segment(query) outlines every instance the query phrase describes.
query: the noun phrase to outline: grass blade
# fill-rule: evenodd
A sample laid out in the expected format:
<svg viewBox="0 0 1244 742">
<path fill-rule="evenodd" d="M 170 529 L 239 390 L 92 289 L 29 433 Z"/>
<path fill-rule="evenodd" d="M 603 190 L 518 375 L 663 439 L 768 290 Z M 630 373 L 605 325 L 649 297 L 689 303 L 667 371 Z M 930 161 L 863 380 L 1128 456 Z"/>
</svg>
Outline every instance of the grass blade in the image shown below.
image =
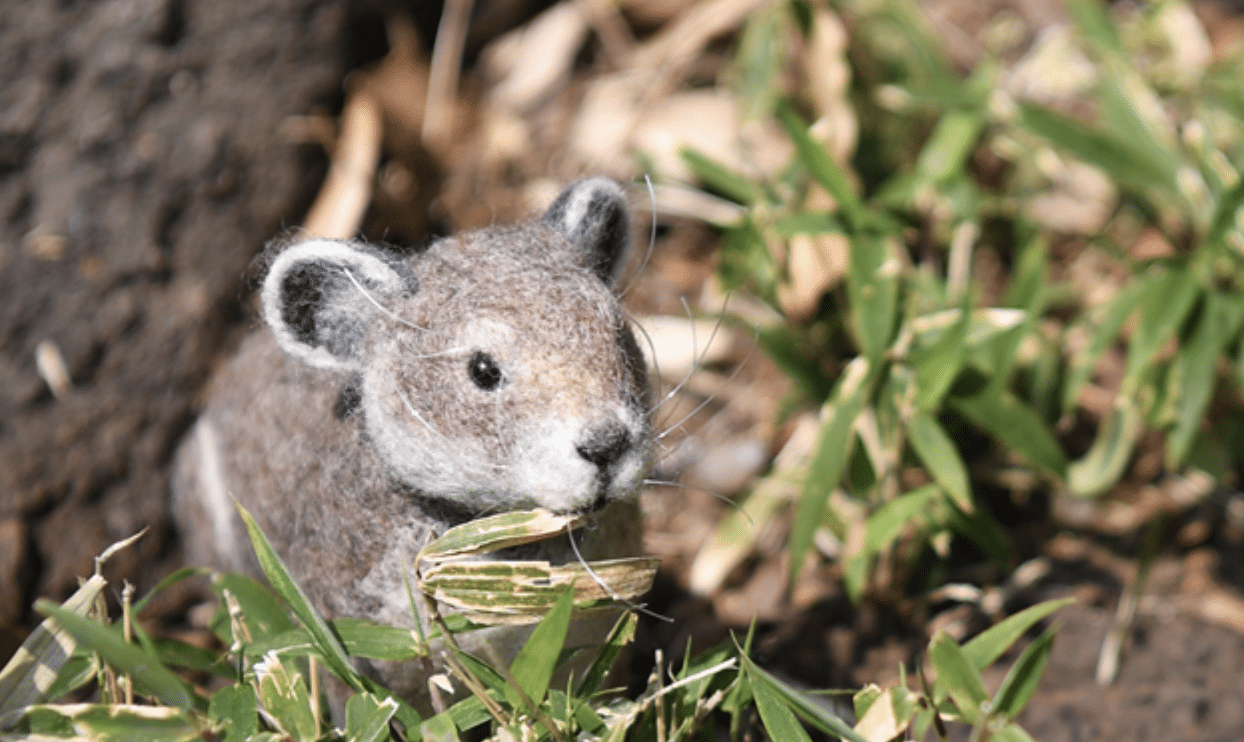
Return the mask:
<svg viewBox="0 0 1244 742">
<path fill-rule="evenodd" d="M 789 542 L 790 562 L 790 579 L 792 584 L 812 546 L 813 535 L 820 524 L 830 495 L 839 484 L 853 445 L 855 423 L 863 409 L 872 385 L 874 373 L 868 361 L 863 358 L 855 358 L 845 369 L 832 396 L 822 413 L 823 424 L 816 452 L 810 465 L 806 484 L 798 502 Z"/>
<path fill-rule="evenodd" d="M 740 652 L 739 656 L 741 667 L 747 678 L 749 686 L 757 702 L 757 707 L 773 740 L 808 739 L 806 733 L 794 717 L 793 712 L 823 732 L 851 742 L 868 742 L 849 725 L 825 708 L 756 665 L 745 653 Z M 770 727 L 770 719 L 765 717 L 765 710 L 761 708 L 762 699 L 776 725 Z M 778 730 L 795 736 L 784 736 Z"/>
<path fill-rule="evenodd" d="M 869 517 L 866 526 L 865 548 L 866 554 L 877 554 L 887 548 L 901 533 L 904 527 L 942 494 L 936 485 L 930 484 L 904 494 L 885 504 Z"/>
<path fill-rule="evenodd" d="M 969 723 L 975 725 L 983 719 L 985 712 L 982 706 L 989 701 L 980 673 L 972 664 L 961 648 L 948 634 L 941 632 L 931 642 L 928 651 L 930 661 L 937 673 L 938 686 L 946 690 L 963 717 Z"/>
<path fill-rule="evenodd" d="M 1011 720 L 1022 711 L 1036 690 L 1052 649 L 1055 630 L 1051 628 L 1025 649 L 1008 673 L 995 696 L 994 709 Z"/>
<path fill-rule="evenodd" d="M 1193 307 L 1201 291 L 1199 283 L 1191 270 L 1179 267 L 1169 269 L 1151 284 L 1142 302 L 1140 320 L 1129 342 L 1125 373 L 1120 392 L 1120 396 L 1131 396 L 1136 390 L 1134 385 L 1162 347 L 1182 325 Z"/>
<path fill-rule="evenodd" d="M 1007 618 L 973 638 L 963 646 L 963 653 L 975 669 L 982 670 L 995 661 L 1026 632 L 1038 622 L 1059 609 L 1075 602 L 1072 597 L 1062 599 L 1046 601 L 1030 607 Z"/>
<path fill-rule="evenodd" d="M 565 590 L 541 622 L 537 625 L 510 667 L 511 675 L 528 698 L 538 704 L 543 700 L 556 665 L 557 660 L 565 641 L 574 605 L 574 590 Z M 513 708 L 519 709 L 525 707 L 518 692 L 507 685 L 505 691 L 507 700 Z"/>
<path fill-rule="evenodd" d="M 576 696 L 583 698 L 589 697 L 599 690 L 613 666 L 618 656 L 626 645 L 633 641 L 638 624 L 638 616 L 632 611 L 626 611 L 620 616 L 599 650 L 596 657 L 584 677 L 577 690 Z"/>
<path fill-rule="evenodd" d="M 1093 444 L 1084 456 L 1068 466 L 1067 481 L 1070 491 L 1076 495 L 1091 496 L 1103 492 L 1116 483 L 1123 473 L 1144 430 L 1142 416 L 1131 396 L 1121 396 L 1116 399 L 1109 417 L 1102 421 Z"/>
<path fill-rule="evenodd" d="M 694 148 L 685 145 L 678 153 L 698 180 L 710 189 L 736 202 L 747 205 L 755 204 L 763 198 L 763 191 L 751 180 L 733 171 Z"/>
<path fill-rule="evenodd" d="M 808 169 L 813 178 L 835 199 L 850 231 L 855 232 L 862 226 L 863 210 L 859 197 L 847 174 L 819 143 L 810 135 L 808 128 L 789 104 L 782 101 L 777 107 L 777 116 L 795 145 L 799 159 Z"/>
<path fill-rule="evenodd" d="M 947 398 L 949 405 L 1003 444 L 1024 456 L 1031 464 L 1060 478 L 1065 475 L 1067 464 L 1061 448 L 1044 422 L 1035 411 L 1008 392 L 997 390 L 991 386 L 971 396 L 951 396 Z"/>
<path fill-rule="evenodd" d="M 847 287 L 851 310 L 851 319 L 862 353 L 874 364 L 879 363 L 890 343 L 894 330 L 901 266 L 884 239 L 856 237 L 850 243 Z"/>
<path fill-rule="evenodd" d="M 1201 317 L 1186 346 L 1176 358 L 1175 371 L 1178 387 L 1177 413 L 1175 423 L 1167 438 L 1167 466 L 1171 469 L 1178 468 L 1186 458 L 1202 421 L 1213 390 L 1217 360 L 1228 343 L 1237 335 L 1244 320 L 1244 300 L 1215 290 L 1207 294 Z"/>
<path fill-rule="evenodd" d="M 950 496 L 964 513 L 970 514 L 975 511 L 966 468 L 953 442 L 936 419 L 928 412 L 916 412 L 905 422 L 911 446 L 925 467 L 933 476 L 935 480 Z"/>
</svg>

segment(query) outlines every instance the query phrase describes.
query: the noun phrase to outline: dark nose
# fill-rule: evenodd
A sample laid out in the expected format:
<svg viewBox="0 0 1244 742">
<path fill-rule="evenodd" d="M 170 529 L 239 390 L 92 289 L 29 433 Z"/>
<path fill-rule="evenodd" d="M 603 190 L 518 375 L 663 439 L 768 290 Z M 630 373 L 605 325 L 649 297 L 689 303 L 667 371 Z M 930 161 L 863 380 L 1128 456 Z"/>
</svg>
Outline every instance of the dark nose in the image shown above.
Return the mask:
<svg viewBox="0 0 1244 742">
<path fill-rule="evenodd" d="M 575 447 L 581 457 L 596 466 L 599 470 L 603 471 L 623 457 L 632 447 L 631 435 L 627 429 L 619 423 L 611 422 L 588 432 L 585 439 Z"/>
</svg>

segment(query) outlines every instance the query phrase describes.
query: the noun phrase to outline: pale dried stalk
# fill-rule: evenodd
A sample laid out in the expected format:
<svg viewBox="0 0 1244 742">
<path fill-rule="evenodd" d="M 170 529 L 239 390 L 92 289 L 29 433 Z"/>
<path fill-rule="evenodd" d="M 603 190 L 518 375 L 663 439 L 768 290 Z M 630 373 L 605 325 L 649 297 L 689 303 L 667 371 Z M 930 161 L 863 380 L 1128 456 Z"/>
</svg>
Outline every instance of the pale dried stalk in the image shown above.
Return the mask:
<svg viewBox="0 0 1244 742">
<path fill-rule="evenodd" d="M 473 0 L 446 0 L 438 30 L 431 63 L 422 137 L 424 143 L 431 151 L 442 153 L 453 130 L 454 120 L 454 107 L 464 46 L 468 29 Z"/>
<path fill-rule="evenodd" d="M 311 235 L 336 239 L 345 239 L 356 235 L 372 196 L 373 183 L 380 157 L 382 136 L 382 121 L 380 108 L 370 95 L 359 93 L 350 98 L 342 115 L 341 132 L 328 174 L 306 218 L 304 228 Z"/>
</svg>

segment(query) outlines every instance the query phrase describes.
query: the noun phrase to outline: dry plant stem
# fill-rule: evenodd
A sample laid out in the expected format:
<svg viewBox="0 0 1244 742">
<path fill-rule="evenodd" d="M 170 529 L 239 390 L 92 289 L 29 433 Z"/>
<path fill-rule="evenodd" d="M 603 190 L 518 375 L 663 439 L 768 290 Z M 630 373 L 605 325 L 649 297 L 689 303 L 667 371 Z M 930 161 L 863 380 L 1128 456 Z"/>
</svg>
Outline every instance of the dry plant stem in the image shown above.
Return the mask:
<svg viewBox="0 0 1244 742">
<path fill-rule="evenodd" d="M 658 690 L 655 698 L 656 708 L 656 733 L 658 742 L 666 742 L 666 736 L 664 708 L 663 700 L 664 692 L 663 674 L 662 670 L 663 662 L 663 653 L 661 649 L 657 649 L 655 653 L 655 665 L 653 671 Z"/>
<path fill-rule="evenodd" d="M 342 115 L 342 129 L 327 177 L 307 215 L 304 228 L 309 234 L 334 239 L 345 239 L 354 236 L 357 232 L 372 196 L 372 186 L 380 157 L 382 136 L 382 121 L 380 107 L 370 95 L 356 92 L 347 103 Z"/>
<path fill-rule="evenodd" d="M 433 152 L 444 153 L 453 129 L 453 114 L 462 56 L 468 29 L 473 0 L 446 0 L 438 29 L 431 63 L 422 137 L 425 145 Z"/>
<path fill-rule="evenodd" d="M 613 67 L 620 69 L 625 68 L 634 51 L 635 40 L 624 20 L 620 16 L 615 0 L 573 0 L 596 33 L 606 56 Z"/>
<path fill-rule="evenodd" d="M 311 710 L 314 727 L 317 731 L 321 729 L 321 711 L 319 701 L 320 689 L 320 685 L 318 663 L 314 655 L 308 655 L 308 667 L 310 678 L 310 698 Z"/>
<path fill-rule="evenodd" d="M 1150 522 L 1141 551 L 1133 584 L 1120 598 L 1117 608 L 1115 619 L 1103 642 L 1096 670 L 1095 678 L 1098 685 L 1105 687 L 1111 685 L 1117 677 L 1121 664 L 1123 647 L 1135 621 L 1137 610 L 1154 556 L 1158 547 L 1160 518 Z"/>
<path fill-rule="evenodd" d="M 131 644 L 133 640 L 132 609 L 132 602 L 134 586 L 126 580 L 123 584 L 122 595 L 123 623 L 123 636 L 126 644 Z M 127 673 L 124 678 L 125 686 L 125 704 L 130 705 L 134 704 L 133 693 L 133 683 L 131 674 Z"/>
</svg>

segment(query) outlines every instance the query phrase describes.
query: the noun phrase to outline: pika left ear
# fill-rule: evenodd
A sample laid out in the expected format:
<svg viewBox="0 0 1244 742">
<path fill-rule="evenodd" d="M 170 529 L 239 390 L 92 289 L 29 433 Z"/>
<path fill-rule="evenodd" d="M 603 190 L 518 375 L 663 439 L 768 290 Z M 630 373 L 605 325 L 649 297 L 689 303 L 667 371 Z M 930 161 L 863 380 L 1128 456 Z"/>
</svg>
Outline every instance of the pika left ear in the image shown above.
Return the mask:
<svg viewBox="0 0 1244 742">
<path fill-rule="evenodd" d="M 621 187 L 607 178 L 599 177 L 573 183 L 559 196 L 543 217 L 545 223 L 568 239 L 581 253 L 582 261 L 607 285 L 612 285 L 624 262 L 630 247 L 630 222 L 627 205 Z"/>
</svg>

